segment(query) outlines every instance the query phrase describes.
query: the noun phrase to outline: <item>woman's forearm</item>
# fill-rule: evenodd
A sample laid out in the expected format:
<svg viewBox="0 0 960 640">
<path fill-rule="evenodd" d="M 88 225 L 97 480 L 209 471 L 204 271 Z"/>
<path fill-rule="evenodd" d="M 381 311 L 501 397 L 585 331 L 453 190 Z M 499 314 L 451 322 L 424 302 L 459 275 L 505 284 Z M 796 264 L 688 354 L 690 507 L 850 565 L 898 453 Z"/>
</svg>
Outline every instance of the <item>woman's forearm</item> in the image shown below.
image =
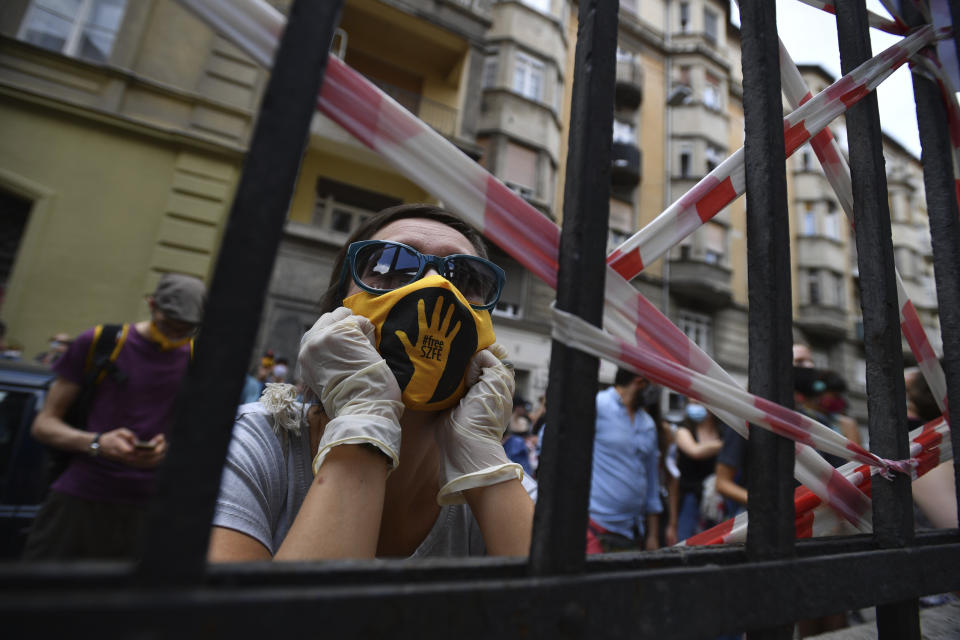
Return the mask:
<svg viewBox="0 0 960 640">
<path fill-rule="evenodd" d="M 489 486 L 465 490 L 465 497 L 480 527 L 489 555 L 518 556 L 525 556 L 529 554 L 532 534 L 534 504 L 519 480 L 514 479 Z"/>
<path fill-rule="evenodd" d="M 377 450 L 361 445 L 341 445 L 333 448 L 327 456 L 315 477 L 291 528 L 275 556 L 276 560 L 309 560 L 339 558 L 373 558 L 376 553 L 384 502 L 387 473 L 387 458 Z"/>
<path fill-rule="evenodd" d="M 736 470 L 719 462 L 716 466 L 716 490 L 723 496 L 744 505 L 747 505 L 748 494 L 747 490 L 736 483 L 734 479 Z"/>
</svg>

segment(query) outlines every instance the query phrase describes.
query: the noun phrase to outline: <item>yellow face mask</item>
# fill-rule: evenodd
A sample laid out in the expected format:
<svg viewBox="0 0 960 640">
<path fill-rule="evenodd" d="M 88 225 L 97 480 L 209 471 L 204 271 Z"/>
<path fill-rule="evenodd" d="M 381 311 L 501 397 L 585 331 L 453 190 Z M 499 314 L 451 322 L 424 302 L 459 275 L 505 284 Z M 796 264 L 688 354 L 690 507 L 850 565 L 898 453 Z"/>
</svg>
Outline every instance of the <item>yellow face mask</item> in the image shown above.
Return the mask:
<svg viewBox="0 0 960 640">
<path fill-rule="evenodd" d="M 159 330 L 152 320 L 149 326 L 149 340 L 157 344 L 162 351 L 175 349 L 190 343 L 192 338 L 188 336 L 184 338 L 176 340 L 172 340 Z"/>
<path fill-rule="evenodd" d="M 376 329 L 376 347 L 392 370 L 401 388 L 404 405 L 413 410 L 441 410 L 453 406 L 464 395 L 466 388 L 464 378 L 469 360 L 477 352 L 493 344 L 495 337 L 489 312 L 474 310 L 465 298 L 449 281 L 438 275 L 432 275 L 405 286 L 381 295 L 359 292 L 345 299 L 342 304 L 357 314 L 368 318 Z"/>
</svg>

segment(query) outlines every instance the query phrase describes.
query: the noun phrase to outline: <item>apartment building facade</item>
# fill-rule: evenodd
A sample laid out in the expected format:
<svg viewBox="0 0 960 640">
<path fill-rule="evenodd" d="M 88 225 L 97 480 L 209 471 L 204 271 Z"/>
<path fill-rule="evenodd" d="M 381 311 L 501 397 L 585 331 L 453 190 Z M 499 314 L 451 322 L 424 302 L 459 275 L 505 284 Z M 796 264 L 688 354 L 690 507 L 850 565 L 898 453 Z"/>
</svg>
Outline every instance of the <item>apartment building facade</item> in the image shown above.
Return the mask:
<svg viewBox="0 0 960 640">
<path fill-rule="evenodd" d="M 866 389 L 862 315 L 859 294 L 859 276 L 856 243 L 850 224 L 823 172 L 810 145 L 804 145 L 788 161 L 788 189 L 791 212 L 792 258 L 795 338 L 810 346 L 814 361 L 819 366 L 836 371 L 848 382 L 854 415 L 864 422 L 866 417 Z M 942 353 L 922 169 L 919 160 L 889 136 L 883 138 L 895 262 L 906 292 L 916 309 L 929 341 L 937 353 Z M 809 88 L 816 94 L 837 79 L 819 66 L 800 65 L 800 72 Z M 842 150 L 847 148 L 845 121 L 840 117 L 830 127 Z M 915 361 L 904 339 L 902 343 L 905 365 Z"/>
<path fill-rule="evenodd" d="M 135 319 L 147 315 L 144 295 L 152 290 L 161 273 L 172 270 L 209 278 L 266 76 L 248 57 L 172 1 L 77 0 L 71 4 L 33 0 L 14 0 L 0 4 L 0 191 L 3 244 L 0 261 L 0 291 L 8 341 L 21 344 L 26 358 L 42 349 L 53 332 L 77 332 L 95 323 Z"/>
<path fill-rule="evenodd" d="M 0 258 L 1 317 L 9 326 L 8 336 L 37 352 L 54 331 L 76 332 L 94 323 L 145 314 L 143 299 L 163 270 L 176 270 L 209 278 L 267 73 L 173 0 L 74 0 L 77 12 L 60 16 L 49 0 L 13 0 L 0 6 L 0 195 L 3 199 L 5 252 Z M 347 0 L 332 50 L 552 219 L 561 220 L 578 6 L 567 0 Z M 620 11 L 611 173 L 610 249 L 646 224 L 744 143 L 739 34 L 725 0 L 622 0 Z M 351 231 L 370 214 L 394 203 L 436 200 L 322 114 L 316 114 L 290 210 L 264 214 L 285 216 L 285 228 L 253 356 L 268 348 L 293 359 L 302 333 L 316 319 L 316 304 L 327 287 L 334 258 Z M 845 375 L 856 398 L 863 399 L 863 361 L 853 241 L 815 159 L 806 147 L 788 161 L 796 336 L 811 345 L 816 361 Z M 738 380 L 747 381 L 746 203 L 742 197 L 633 280 L 638 289 Z M 546 389 L 550 350 L 548 306 L 554 293 L 496 246 L 491 253 L 509 277 L 495 319 L 498 338 L 512 352 L 520 394 L 533 401 Z M 922 186 L 917 159 L 888 139 L 887 158 L 897 260 L 907 288 L 935 345 L 939 344 Z M 815 91 L 832 81 L 821 70 L 804 69 Z M 614 367 L 605 364 L 600 379 L 610 382 Z M 291 2 L 276 0 L 270 4 L 285 12 Z"/>
</svg>

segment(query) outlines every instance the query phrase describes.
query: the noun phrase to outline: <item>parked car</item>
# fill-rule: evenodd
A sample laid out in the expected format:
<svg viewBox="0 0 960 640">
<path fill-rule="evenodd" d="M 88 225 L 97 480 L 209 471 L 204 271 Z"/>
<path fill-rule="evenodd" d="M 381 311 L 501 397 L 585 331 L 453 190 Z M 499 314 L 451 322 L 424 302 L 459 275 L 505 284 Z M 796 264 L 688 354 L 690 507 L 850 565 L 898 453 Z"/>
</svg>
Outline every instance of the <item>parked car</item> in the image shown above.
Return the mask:
<svg viewBox="0 0 960 640">
<path fill-rule="evenodd" d="M 30 427 L 36 414 L 42 407 L 48 387 L 54 376 L 50 369 L 44 366 L 16 361 L 0 360 L 0 560 L 20 557 L 27 531 L 35 516 L 46 490 L 48 468 L 45 448 L 30 436 Z"/>
</svg>

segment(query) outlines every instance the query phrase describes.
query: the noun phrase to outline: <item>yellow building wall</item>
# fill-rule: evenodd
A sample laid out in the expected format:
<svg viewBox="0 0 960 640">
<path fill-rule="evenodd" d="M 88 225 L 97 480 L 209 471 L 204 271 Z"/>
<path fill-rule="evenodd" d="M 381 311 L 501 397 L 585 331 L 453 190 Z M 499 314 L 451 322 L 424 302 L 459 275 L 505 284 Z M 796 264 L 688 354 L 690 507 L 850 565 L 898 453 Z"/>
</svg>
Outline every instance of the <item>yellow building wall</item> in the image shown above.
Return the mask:
<svg viewBox="0 0 960 640">
<path fill-rule="evenodd" d="M 636 193 L 635 206 L 638 213 L 638 229 L 648 224 L 666 208 L 665 199 L 666 188 L 665 181 L 665 169 L 667 165 L 664 146 L 666 119 L 666 100 L 665 91 L 666 83 L 664 59 L 658 55 L 648 54 L 641 59 L 644 72 L 643 101 L 638 112 L 639 116 L 637 123 L 638 145 L 641 151 L 642 177 Z M 663 268 L 663 260 L 661 259 L 648 266 L 643 273 L 660 278 Z M 671 194 L 673 201 L 683 194 L 675 193 Z"/>
<path fill-rule="evenodd" d="M 395 197 L 406 202 L 436 202 L 435 198 L 405 178 L 386 167 L 378 168 L 351 160 L 348 156 L 341 155 L 320 150 L 311 149 L 306 155 L 302 164 L 289 215 L 291 221 L 307 224 L 311 221 L 315 205 L 316 195 L 315 185 L 318 177 L 334 180 L 371 191 Z"/>
<path fill-rule="evenodd" d="M 735 304 L 746 306 L 748 301 L 747 260 L 746 215 L 746 196 L 741 196 L 732 202 L 727 208 L 730 224 L 728 236 L 729 240 L 732 296 Z M 741 102 L 735 101 L 730 97 L 728 111 L 730 125 L 728 131 L 728 155 L 732 155 L 744 145 L 744 116 Z"/>
<path fill-rule="evenodd" d="M 176 270 L 208 278 L 237 176 L 239 161 L 191 153 L 174 145 L 161 144 L 134 132 L 8 100 L 0 103 L 0 187 L 34 202 L 0 311 L 0 316 L 8 325 L 7 339 L 23 344 L 26 359 L 43 349 L 50 335 L 61 330 L 73 334 L 97 323 L 145 319 L 148 310 L 143 297 L 152 290 L 161 270 Z"/>
</svg>

